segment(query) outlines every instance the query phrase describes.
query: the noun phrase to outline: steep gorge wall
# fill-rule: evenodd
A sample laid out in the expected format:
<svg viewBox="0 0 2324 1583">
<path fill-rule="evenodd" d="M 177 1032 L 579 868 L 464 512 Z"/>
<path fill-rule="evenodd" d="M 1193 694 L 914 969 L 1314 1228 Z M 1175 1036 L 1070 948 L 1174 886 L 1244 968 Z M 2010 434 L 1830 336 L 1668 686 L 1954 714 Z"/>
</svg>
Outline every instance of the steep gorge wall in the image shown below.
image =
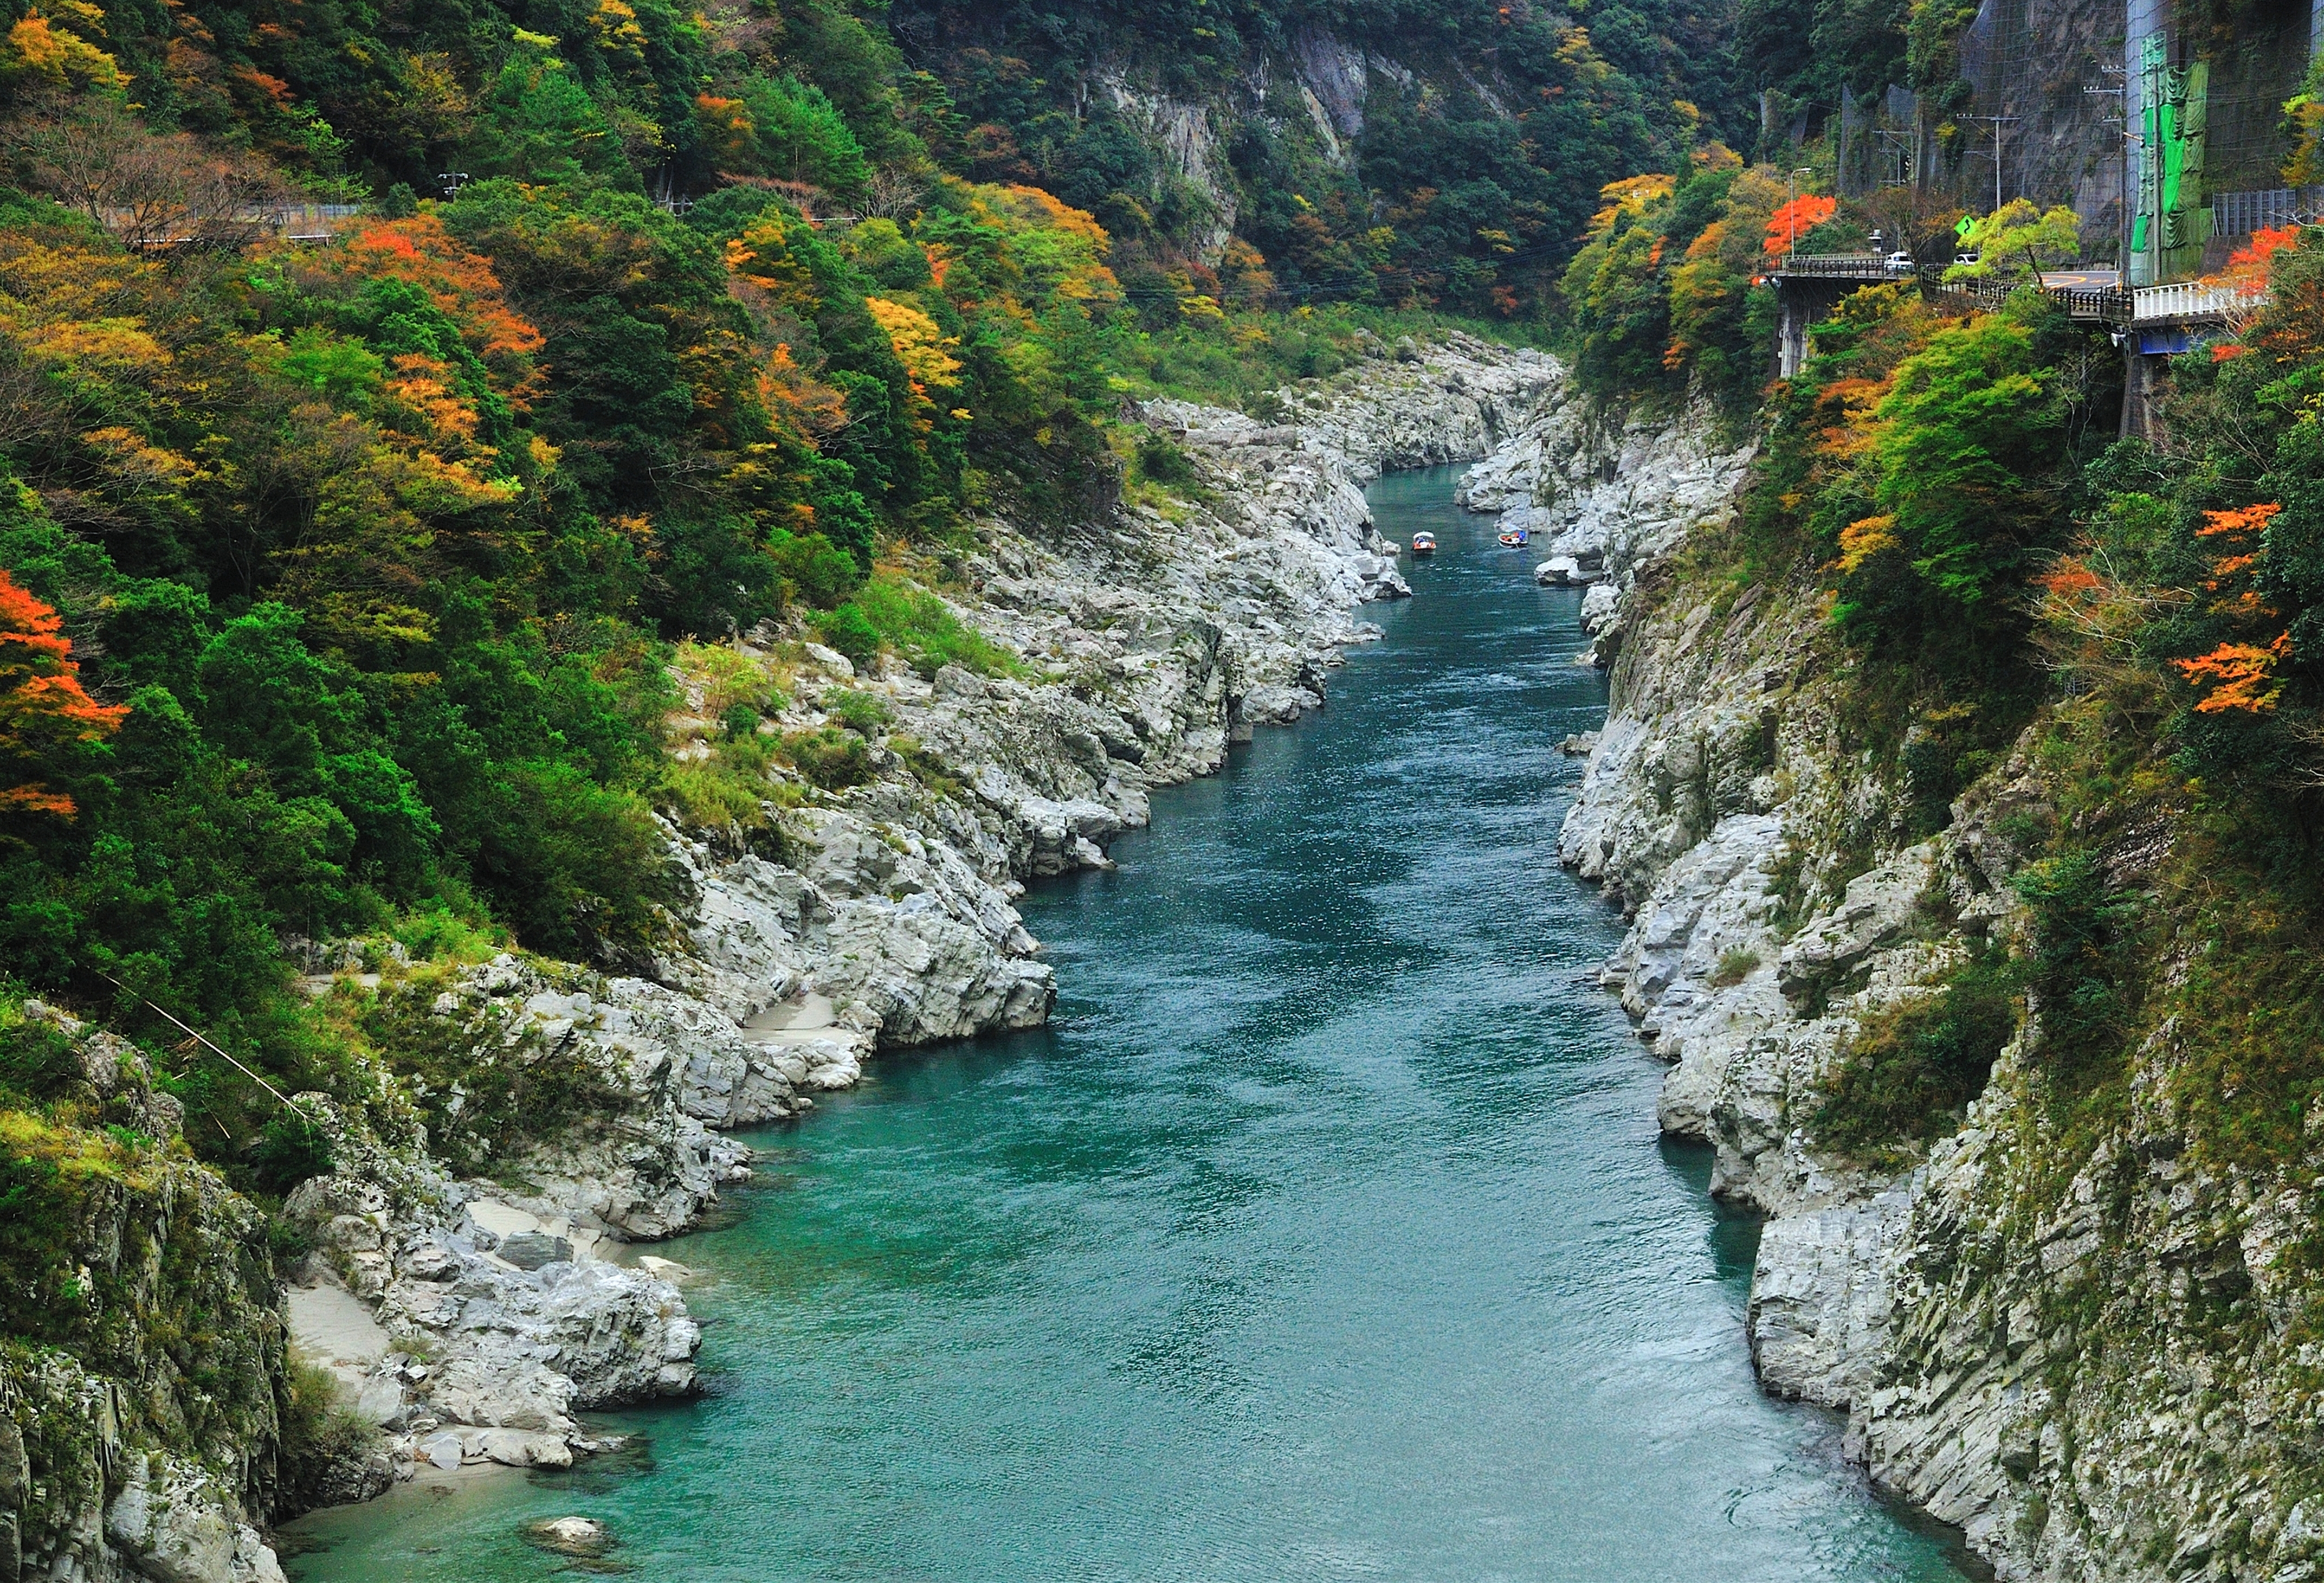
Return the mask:
<svg viewBox="0 0 2324 1583">
<path fill-rule="evenodd" d="M 1835 1064 L 1870 1020 L 1917 1000 L 1988 943 L 2024 941 L 2024 909 L 2008 884 L 2052 807 L 2039 768 L 2021 753 L 1964 792 L 1936 836 L 1916 839 L 1910 790 L 1848 749 L 1859 681 L 1821 631 L 1821 601 L 1804 567 L 1743 586 L 1719 555 L 1727 499 L 1704 496 L 1702 461 L 1720 447 L 1702 413 L 1625 426 L 1619 449 L 1581 430 L 1521 435 L 1476 472 L 1508 504 L 1534 490 L 1566 524 L 1591 520 L 1595 501 L 1670 500 L 1676 479 L 1698 479 L 1644 557 L 1617 567 L 1602 606 L 1621 643 L 1612 662 L 1612 708 L 1561 838 L 1565 861 L 1624 903 L 1632 928 L 1604 971 L 1655 1055 L 1671 1064 L 1658 1106 L 1665 1131 L 1715 1147 L 1714 1192 L 1767 1215 L 1751 1289 L 1750 1342 L 1766 1388 L 1847 1412 L 1849 1448 L 1881 1486 L 1961 1529 L 2003 1578 L 2040 1579 L 2306 1578 L 2324 1572 L 2317 1347 L 2292 1321 L 2313 1273 L 2295 1253 L 2319 1209 L 2317 1183 L 2295 1171 L 2260 1180 L 2196 1162 L 2174 1118 L 2169 1029 L 2138 1052 L 2133 1116 L 2091 1147 L 2061 1140 L 2041 1061 L 2040 1004 L 1956 1134 L 1888 1167 L 1845 1159 L 1821 1143 L 1812 1123 Z M 2151 832 L 2110 852 L 2108 883 L 2135 888 L 2169 838 Z M 1584 547 L 1571 525 L 1552 554 Z"/>
<path fill-rule="evenodd" d="M 1360 606 L 1406 592 L 1360 491 L 1381 470 L 1479 457 L 1561 396 L 1556 361 L 1458 337 L 1434 347 L 1375 346 L 1358 367 L 1280 393 L 1289 421 L 1156 403 L 1147 420 L 1184 444 L 1193 478 L 1095 523 L 982 523 L 976 544 L 930 568 L 960 617 L 1022 658 L 1011 672 L 868 667 L 773 629 L 733 644 L 729 663 L 780 678 L 784 701 L 763 732 L 815 732 L 876 700 L 865 782 L 829 792 L 771 764 L 760 828 L 669 829 L 691 900 L 649 977 L 622 977 L 518 953 L 420 961 L 392 940 L 309 947 L 307 987 L 377 1045 L 376 1093 L 290 1097 L 330 1142 L 334 1169 L 290 1192 L 283 1214 L 309 1245 L 281 1309 L 261 1212 L 183 1154 L 171 1116 L 139 1121 L 138 1184 L 76 1237 L 102 1274 L 109 1344 L 10 1348 L 0 1364 L 0 1579 L 263 1583 L 280 1575 L 259 1529 L 302 1504 L 364 1498 L 421 1466 L 565 1466 L 604 1445 L 582 1414 L 694 1389 L 698 1336 L 672 1267 L 629 1247 L 687 1228 L 752 1162 L 725 1131 L 807 1115 L 817 1095 L 853 1085 L 879 1050 L 1039 1023 L 1054 999 L 1053 974 L 1011 903 L 1030 880 L 1103 863 L 1113 834 L 1148 819 L 1149 790 L 1218 769 L 1233 740 L 1319 707 L 1340 646 L 1372 636 Z M 281 1468 L 287 1351 L 336 1377 L 341 1430 L 323 1464 Z M 114 1052 L 113 1088 L 152 1097 L 128 1045 L 63 1019 L 85 1050 Z M 706 752 L 713 720 L 681 715 L 669 728 L 678 758 Z"/>
<path fill-rule="evenodd" d="M 70 1036 L 78 1099 L 115 1128 L 158 1143 L 124 1169 L 91 1158 L 93 1150 L 69 1145 L 56 1164 L 66 1190 L 43 1196 L 10 1191 L 0 1212 L 28 1218 L 42 1204 L 69 1208 L 35 1226 L 20 1218 L 9 1241 L 14 1259 L 53 1253 L 73 1274 L 62 1301 L 38 1315 L 11 1315 L 32 1328 L 0 1344 L 0 1583 L 36 1578 L 103 1582 L 135 1577 L 280 1583 L 281 1575 L 256 1527 L 277 1504 L 285 1338 L 263 1214 L 181 1152 L 180 1102 L 155 1088 L 143 1055 L 127 1043 L 34 1005 L 34 1014 Z M 10 1138 L 14 1162 L 51 1157 L 60 1140 L 27 1134 Z"/>
</svg>

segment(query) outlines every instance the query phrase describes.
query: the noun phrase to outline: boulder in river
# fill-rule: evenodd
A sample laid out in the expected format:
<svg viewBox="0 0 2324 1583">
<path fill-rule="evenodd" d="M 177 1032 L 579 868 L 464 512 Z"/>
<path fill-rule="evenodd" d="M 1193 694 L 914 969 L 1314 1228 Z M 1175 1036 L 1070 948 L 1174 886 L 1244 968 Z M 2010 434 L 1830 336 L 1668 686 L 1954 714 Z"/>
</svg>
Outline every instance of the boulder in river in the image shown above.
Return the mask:
<svg viewBox="0 0 2324 1583">
<path fill-rule="evenodd" d="M 553 1553 L 585 1560 L 595 1560 L 613 1550 L 617 1541 L 609 1527 L 598 1520 L 579 1515 L 568 1515 L 528 1523 L 521 1531 L 528 1542 Z"/>
</svg>

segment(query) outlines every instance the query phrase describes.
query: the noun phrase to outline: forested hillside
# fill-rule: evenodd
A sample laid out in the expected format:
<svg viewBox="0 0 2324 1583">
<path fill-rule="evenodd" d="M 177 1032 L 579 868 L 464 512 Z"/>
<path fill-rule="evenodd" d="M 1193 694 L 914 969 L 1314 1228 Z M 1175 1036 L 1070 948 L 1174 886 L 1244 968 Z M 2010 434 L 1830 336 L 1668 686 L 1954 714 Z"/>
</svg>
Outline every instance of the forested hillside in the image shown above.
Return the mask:
<svg viewBox="0 0 2324 1583">
<path fill-rule="evenodd" d="M 2049 801 L 2012 827 L 2035 932 L 2015 949 L 1960 963 L 1944 996 L 1871 1031 L 1835 1078 L 1821 1124 L 1840 1147 L 1876 1154 L 1950 1132 L 2027 1008 L 2036 1012 L 2062 1127 L 2092 1137 L 2132 1099 L 2142 1047 L 2167 1036 L 2186 1129 L 2225 1168 L 2281 1167 L 2297 1157 L 2323 1085 L 2310 1060 L 2324 1008 L 2313 948 L 2324 930 L 2318 868 L 2316 616 L 2317 393 L 2324 370 L 2324 230 L 2283 227 L 2251 236 L 2213 282 L 2237 303 L 2202 350 L 2170 362 L 2153 438 L 2123 438 L 2123 351 L 2032 287 L 2031 264 L 2073 256 L 2073 218 L 2019 202 L 1978 223 L 1970 242 L 2006 263 L 1955 268 L 1960 288 L 1994 275 L 2020 288 L 2002 307 L 1913 282 L 1858 290 L 1811 331 L 1812 355 L 1795 379 L 1766 381 L 1772 293 L 1749 281 L 1789 252 L 1855 246 L 1879 213 L 1789 190 L 1766 170 L 1706 156 L 1690 171 L 1615 183 L 1563 284 L 1576 375 L 1611 403 L 1665 411 L 1707 395 L 1765 434 L 1734 527 L 1684 551 L 1689 588 L 1786 585 L 1817 604 L 1814 650 L 1853 699 L 1836 752 L 1858 762 L 1867 797 L 1845 828 L 1821 832 L 1789 909 L 1831 898 L 1886 851 L 1934 836 L 2010 775 L 2035 772 Z"/>
<path fill-rule="evenodd" d="M 1665 1126 L 1717 1145 L 1715 1190 L 1767 1213 L 1750 1319 L 1766 1384 L 1851 1412 L 1851 1438 L 1877 1480 L 1953 1523 L 2013 1578 L 2306 1576 L 2324 1549 L 2304 1520 L 2324 1486 L 2311 1435 L 2324 1285 L 2318 1190 L 2324 1098 L 2319 606 L 2324 474 L 2324 228 L 2280 225 L 2214 243 L 2214 273 L 2172 289 L 2203 304 L 2166 338 L 2139 329 L 2130 292 L 2106 316 L 2057 291 L 2053 272 L 2116 245 L 2092 217 L 2022 200 L 1965 215 L 1934 184 L 1846 201 L 1830 190 L 1831 139 L 1810 135 L 1776 165 L 1699 156 L 1613 185 L 1564 281 L 1565 344 L 1582 383 L 1683 459 L 1706 431 L 1757 442 L 1734 510 L 1697 523 L 1600 611 L 1597 653 L 1615 660 L 1614 712 L 1565 854 L 1638 911 L 1612 976 L 1673 1073 L 1662 1095 Z M 1792 298 L 1813 321 L 1795 375 L 1770 380 L 1775 275 L 1790 255 L 1860 253 L 1874 229 L 1947 259 L 1957 263 Z M 2268 170 L 2302 181 L 2314 136 L 2305 98 L 2292 101 Z M 2246 35 L 2227 17 L 2196 47 L 2227 51 Z M 1797 69 L 1832 69 L 1820 35 Z"/>
<path fill-rule="evenodd" d="M 793 856 L 779 810 L 859 829 L 824 804 L 879 774 L 991 870 L 913 868 L 977 919 L 893 917 L 891 847 L 862 831 L 864 912 L 927 973 L 964 973 L 927 1023 L 957 1033 L 1045 1016 L 1047 979 L 1002 895 L 1011 861 L 878 699 L 818 684 L 814 712 L 720 641 L 750 633 L 796 659 L 815 638 L 858 662 L 1065 691 L 1039 656 L 981 638 L 939 595 L 989 543 L 1109 545 L 1128 496 L 1148 531 L 1207 499 L 1185 455 L 1124 406 L 1165 392 L 1250 403 L 1289 378 L 1342 371 L 1449 311 L 1511 311 L 1474 291 L 1354 278 L 1335 296 L 1277 286 L 1275 258 L 1248 236 L 1209 246 L 990 160 L 950 81 L 908 61 L 876 11 L 826 4 L 271 5 L 14 0 L 0 18 L 0 1568 L 279 1577 L 253 1523 L 376 1491 L 393 1469 L 340 1387 L 288 1356 L 280 1280 L 295 1268 L 378 1295 L 389 1203 L 435 1264 L 501 1281 L 475 1246 L 447 1254 L 451 1171 L 506 1171 L 551 1129 L 645 1205 L 632 1230 L 684 1225 L 742 1156 L 678 1109 L 662 1043 L 554 1046 L 494 997 L 606 989 L 581 968 L 658 975 L 702 896 L 678 829 L 739 859 Z M 558 1365 L 555 1389 L 611 1402 L 686 1387 L 693 1328 L 674 1290 L 597 1267 Z M 752 1068 L 732 1119 L 785 1116 L 856 1072 L 861 1025 Z M 1624 82 L 1568 32 L 1595 90 L 1678 129 L 1668 85 Z M 489 1326 L 484 1389 L 540 1375 Z M 1628 132 L 1572 182 L 1586 194 L 1648 143 Z M 1167 142 L 1148 142 L 1143 206 L 1165 210 Z M 759 962 L 757 993 L 793 993 L 803 969 Z M 1550 264 L 1572 243 L 1562 220 L 1526 237 Z M 466 1400 L 455 1422 L 507 1422 L 507 1409 Z M 752 1006 L 685 1004 L 731 1031 Z M 650 1022 L 672 990 L 628 977 Z M 482 1019 L 465 1035 L 444 1019 L 466 994 Z M 752 949 L 787 944 L 770 911 Z"/>
<path fill-rule="evenodd" d="M 1576 8 L 1481 4 L 1208 5 L 1138 8 L 1031 0 L 992 5 L 907 2 L 890 10 L 890 23 L 911 61 L 941 79 L 952 101 L 945 144 L 985 179 L 1035 181 L 1099 217 L 1123 249 L 1119 272 L 1133 291 L 1167 291 L 1174 274 L 1248 293 L 1238 275 L 1262 264 L 1288 301 L 1427 301 L 1502 319 L 1541 312 L 1605 181 L 1635 170 L 1666 168 L 1699 140 L 1748 140 L 1757 111 L 1741 97 L 1723 8 L 1654 1 Z M 1217 107 L 1225 145 L 1200 173 L 1175 166 L 1153 131 L 1185 106 Z M 1231 233 L 1237 243 L 1221 257 L 1192 257 L 1199 239 Z"/>
<path fill-rule="evenodd" d="M 1705 979 L 1841 1032 L 1783 1116 L 1821 1170 L 1896 1183 L 1961 1134 L 1980 1095 L 2016 1131 L 1998 1248 L 2109 1161 L 2185 1158 L 2242 1195 L 2162 1334 L 2122 1261 L 2061 1277 L 2027 1300 L 2126 1379 L 2195 1332 L 2249 1412 L 2305 1412 L 2324 1300 L 2313 1215 L 2242 1262 L 2253 1202 L 2301 1202 L 2316 1178 L 2323 1033 L 2324 230 L 2261 230 L 2213 282 L 2232 303 L 2164 375 L 2152 436 L 2124 439 L 2120 341 L 2068 316 L 2035 277 L 2102 245 L 2076 215 L 2021 201 L 1981 218 L 1948 206 L 1971 123 L 1958 50 L 1978 8 L 1938 4 L 1323 0 L 999 1 L 634 0 L 7 0 L 0 57 L 0 1328 L 11 1368 L 68 1354 L 97 1375 L 169 1378 L 208 1403 L 170 1431 L 266 1447 L 320 1431 L 283 1376 L 262 1208 L 331 1163 L 328 1140 L 284 1094 L 394 1109 L 413 1070 L 453 1059 L 385 1014 L 300 993 L 298 977 L 350 936 L 476 965 L 503 948 L 649 975 L 688 895 L 670 831 L 714 827 L 775 854 L 768 766 L 798 795 L 851 785 L 887 718 L 868 697 L 788 734 L 770 671 L 701 687 L 717 642 L 752 632 L 972 686 L 1058 678 L 963 624 L 945 599 L 992 520 L 1049 544 L 1104 538 L 1128 499 L 1178 521 L 1204 486 L 1141 401 L 1196 395 L 1278 421 L 1276 386 L 1343 371 L 1453 323 L 1560 350 L 1592 437 L 1676 428 L 1758 449 L 1739 508 L 1636 573 L 1599 653 L 1682 609 L 1751 659 L 1749 762 L 1670 782 L 1687 839 L 1789 803 L 1772 755 L 1797 699 L 1829 713 L 1812 763 L 1835 792 L 1772 860 L 1760 940 Z M 1794 933 L 1904 853 L 1973 836 L 2006 871 L 1974 930 L 1935 892 L 1911 915 L 1918 967 L 1866 1002 L 1868 977 L 1772 982 Z M 1821 106 L 1892 81 L 1926 95 L 1943 179 L 1843 201 Z M 1771 381 L 1779 263 L 1888 238 L 1948 258 L 1961 220 L 1970 261 L 1856 292 L 1813 330 L 1797 375 Z M 182 1199 L 204 1229 L 154 1240 L 151 1278 L 185 1309 L 82 1268 L 76 1245 Z M 38 998 L 124 1035 L 106 1084 Z M 2287 106 L 2285 181 L 2315 174 L 2313 94 Z M 469 1072 L 437 1066 L 429 1125 L 458 1116 Z M 2157 1402 L 2125 1384 L 2089 1421 L 2147 1421 Z M 958 785 L 897 750 L 937 798 Z M 678 758 L 668 721 L 699 708 Z"/>
<path fill-rule="evenodd" d="M 761 723 L 788 701 L 764 686 L 723 691 L 689 757 L 664 732 L 710 642 L 756 630 L 912 666 L 1042 680 L 1038 665 L 967 630 L 935 591 L 991 516 L 1055 542 L 1102 532 L 1119 501 L 1196 492 L 1185 458 L 1123 404 L 1166 393 L 1250 402 L 1286 379 L 1333 372 L 1452 313 L 1539 337 L 1554 283 L 1611 177 L 1682 159 L 1720 113 L 1683 103 L 1688 63 L 1720 58 L 1714 23 L 1614 9 L 1591 26 L 1550 13 L 1156 14 L 1111 36 L 1141 72 L 1239 93 L 1302 28 L 1329 23 L 1413 66 L 1375 106 L 1360 164 L 1269 155 L 1265 117 L 1234 121 L 1242 218 L 1210 236 L 1168 136 L 1090 111 L 1063 120 L 1053 68 L 1105 32 L 1102 15 L 857 10 L 819 0 L 481 5 L 14 0 L 0 30 L 0 1320 L 7 1402 L 67 1401 L 110 1378 L 158 1393 L 138 1434 L 207 1458 L 229 1501 L 261 1517 L 304 1475 L 329 1402 L 284 1372 L 260 1216 L 225 1185 L 264 1206 L 332 1163 L 330 1135 L 283 1096 L 311 1091 L 404 1136 L 413 1092 L 439 1134 L 482 1114 L 519 1138 L 528 1091 L 464 1070 L 412 1030 L 298 988 L 334 940 L 473 963 L 503 947 L 649 973 L 688 897 L 669 827 L 744 829 L 770 850 L 769 763 L 797 790 L 860 778 L 882 716 L 864 709 L 788 736 Z M 76 1411 L 39 1409 L 56 1522 L 109 1493 Z"/>
</svg>

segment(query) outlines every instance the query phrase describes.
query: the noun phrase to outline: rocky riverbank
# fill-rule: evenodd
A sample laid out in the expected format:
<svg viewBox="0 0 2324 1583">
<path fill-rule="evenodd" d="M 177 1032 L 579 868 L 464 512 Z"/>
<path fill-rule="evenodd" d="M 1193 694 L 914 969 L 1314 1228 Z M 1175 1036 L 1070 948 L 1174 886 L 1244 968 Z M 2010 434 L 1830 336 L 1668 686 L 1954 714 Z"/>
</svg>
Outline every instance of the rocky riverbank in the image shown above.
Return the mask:
<svg viewBox="0 0 2324 1583">
<path fill-rule="evenodd" d="M 1366 602 L 1407 594 L 1393 550 L 1372 532 L 1360 486 L 1382 469 L 1473 456 L 1526 419 L 1560 375 L 1551 359 L 1464 341 L 1283 395 L 1296 422 L 1267 426 L 1240 413 L 1156 402 L 1144 421 L 1184 447 L 1193 474 L 1185 493 L 1073 531 L 988 520 L 973 550 L 928 568 L 965 623 L 1014 658 L 982 671 L 953 662 L 923 676 L 890 655 L 863 668 L 797 634 L 766 629 L 729 644 L 714 669 L 687 676 L 689 710 L 669 727 L 680 762 L 711 750 L 717 690 L 749 677 L 772 705 L 752 729 L 785 742 L 850 726 L 864 743 L 861 782 L 834 791 L 793 764 L 768 764 L 763 825 L 670 829 L 695 903 L 650 973 L 624 977 L 508 956 L 451 971 L 353 960 L 316 989 L 399 1003 L 416 1039 L 438 1028 L 466 1052 L 465 1069 L 560 1062 L 588 1097 L 563 1127 L 535 1125 L 487 1179 L 433 1171 L 411 1145 L 346 1134 L 340 1170 L 292 1197 L 318 1248 L 308 1278 L 341 1283 L 376 1312 L 380 1351 L 347 1383 L 402 1461 L 558 1463 L 591 1448 L 573 1412 L 690 1389 L 697 1334 L 665 1273 L 617 1262 L 620 1245 L 683 1231 L 749 1162 L 723 1132 L 801 1115 L 818 1093 L 851 1087 L 875 1051 L 1039 1024 L 1055 999 L 1053 977 L 1011 903 L 1028 880 L 1102 864 L 1114 834 L 1147 821 L 1148 790 L 1218 769 L 1231 742 L 1319 707 L 1340 647 L 1371 634 L 1357 614 Z"/>
<path fill-rule="evenodd" d="M 2167 1094 L 2168 1038 L 2143 1051 L 2135 1119 L 2079 1163 L 2059 1162 L 2042 1094 L 2039 1004 L 1952 1137 L 1866 1160 L 1832 1148 L 1814 1125 L 1832 1073 L 1869 1028 L 1932 999 L 1967 962 L 2028 939 L 2025 909 L 2011 886 L 2053 803 L 2029 745 L 1964 791 L 1932 838 L 1911 782 L 1846 751 L 1858 679 L 1833 655 L 1811 567 L 1738 579 L 1721 558 L 1746 463 L 1702 412 L 1611 424 L 1557 408 L 1471 471 L 1469 498 L 1524 512 L 1548 538 L 1544 580 L 1591 581 L 1592 660 L 1611 666 L 1611 708 L 1560 839 L 1563 861 L 1623 904 L 1633 925 L 1603 974 L 1669 1071 L 1658 1106 L 1665 1131 L 1715 1148 L 1714 1192 L 1766 1215 L 1749 1301 L 1750 1344 L 1766 1389 L 1845 1412 L 1850 1449 L 1877 1484 L 1965 1532 L 1969 1544 L 2007 1578 L 2314 1578 L 2324 1566 L 2324 1525 L 2301 1450 L 2313 1413 L 2297 1333 L 2234 1316 L 2292 1310 L 2297 1227 L 2314 1208 L 2313 1183 L 2223 1177 L 2188 1160 Z M 2135 888 L 2168 841 L 2152 830 L 2109 858 L 2108 884 Z"/>
<path fill-rule="evenodd" d="M 1361 606 L 1406 593 L 1394 550 L 1372 531 L 1360 487 L 1381 470 L 1475 458 L 1536 420 L 1563 382 L 1554 360 L 1461 338 L 1438 347 L 1388 348 L 1342 375 L 1285 391 L 1274 422 L 1179 403 L 1151 403 L 1141 419 L 1185 457 L 1184 480 L 1082 525 L 984 518 L 973 538 L 913 568 L 999 658 L 916 671 L 890 654 L 859 667 L 795 626 L 683 652 L 685 706 L 666 732 L 678 764 L 732 765 L 725 698 L 740 688 L 758 702 L 745 730 L 770 746 L 730 815 L 666 827 L 684 895 L 652 959 L 615 971 L 459 944 L 417 952 L 385 938 L 307 948 L 310 995 L 380 1051 L 377 1095 L 359 1106 L 292 1095 L 335 1163 L 289 1195 L 288 1352 L 332 1381 L 327 1430 L 277 1477 L 272 1464 L 288 1412 L 283 1320 L 264 1302 L 276 1350 L 246 1365 L 270 1410 L 184 1456 L 170 1421 L 133 1414 L 88 1449 L 88 1477 L 60 1482 L 50 1441 L 31 1434 L 11 1485 L 16 1576 L 202 1579 L 275 1576 L 255 1527 L 302 1506 L 364 1498 L 420 1467 L 563 1466 L 601 1446 L 576 1414 L 691 1390 L 699 1338 L 672 1267 L 631 1247 L 687 1229 L 752 1163 L 725 1132 L 803 1115 L 821 1094 L 852 1086 L 877 1051 L 1040 1023 L 1055 997 L 1053 977 L 1011 903 L 1030 879 L 1102 864 L 1112 836 L 1146 820 L 1150 789 L 1218 769 L 1232 742 L 1319 707 L 1341 647 L 1370 637 Z M 190 1163 L 226 1225 L 238 1199 Z"/>
</svg>

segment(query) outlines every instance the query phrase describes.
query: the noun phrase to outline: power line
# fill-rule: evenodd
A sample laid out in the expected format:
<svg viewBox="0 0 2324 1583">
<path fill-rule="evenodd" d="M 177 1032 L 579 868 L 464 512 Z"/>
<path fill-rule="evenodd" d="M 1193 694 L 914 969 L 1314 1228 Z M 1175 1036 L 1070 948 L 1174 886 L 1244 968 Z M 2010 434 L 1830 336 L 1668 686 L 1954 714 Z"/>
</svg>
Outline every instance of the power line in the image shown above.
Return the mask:
<svg viewBox="0 0 2324 1583">
<path fill-rule="evenodd" d="M 1969 115 L 1959 118 L 1967 121 L 1986 121 L 1993 124 L 1994 134 L 1994 212 L 2003 208 L 2003 129 L 2005 125 L 2014 126 L 2020 124 L 2021 118 L 2014 116 L 1993 115 L 1984 116 Z"/>
</svg>

